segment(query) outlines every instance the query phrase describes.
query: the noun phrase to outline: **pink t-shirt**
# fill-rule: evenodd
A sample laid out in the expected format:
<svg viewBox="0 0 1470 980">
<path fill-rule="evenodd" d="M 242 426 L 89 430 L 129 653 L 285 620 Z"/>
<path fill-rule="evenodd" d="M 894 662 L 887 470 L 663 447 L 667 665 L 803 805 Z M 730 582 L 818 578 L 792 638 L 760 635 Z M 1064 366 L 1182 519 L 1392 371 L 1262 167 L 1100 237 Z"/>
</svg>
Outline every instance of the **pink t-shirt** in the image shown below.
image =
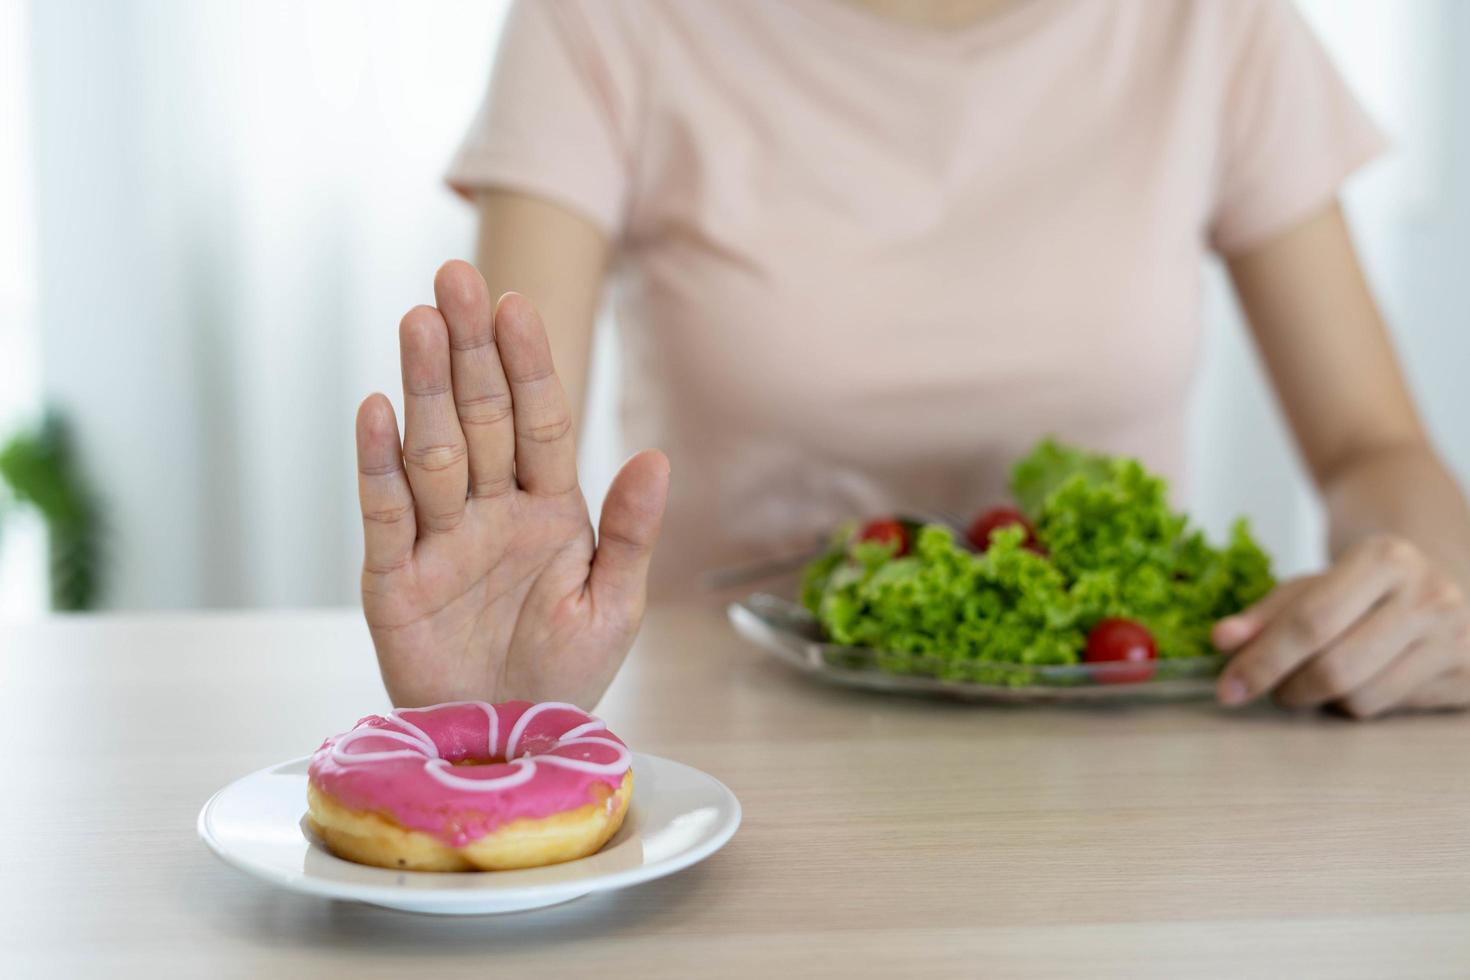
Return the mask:
<svg viewBox="0 0 1470 980">
<path fill-rule="evenodd" d="M 1283 0 L 1020 0 L 970 27 L 943 33 L 892 22 L 839 0 L 645 1 L 537 0 L 517 3 L 506 25 L 488 96 L 448 175 L 455 188 L 505 187 L 545 197 L 590 218 L 617 243 L 611 287 L 625 356 L 623 426 L 630 446 L 659 446 L 672 458 L 673 488 L 652 584 L 664 594 L 696 583 L 700 571 L 786 551 L 850 517 L 917 508 L 968 514 L 1003 499 L 1007 465 L 1044 433 L 1141 458 L 1170 477 L 1181 477 L 1185 408 L 1201 335 L 1201 275 L 1206 252 L 1241 253 L 1329 203 L 1343 178 L 1379 151 L 1383 143 L 1296 12 Z"/>
</svg>

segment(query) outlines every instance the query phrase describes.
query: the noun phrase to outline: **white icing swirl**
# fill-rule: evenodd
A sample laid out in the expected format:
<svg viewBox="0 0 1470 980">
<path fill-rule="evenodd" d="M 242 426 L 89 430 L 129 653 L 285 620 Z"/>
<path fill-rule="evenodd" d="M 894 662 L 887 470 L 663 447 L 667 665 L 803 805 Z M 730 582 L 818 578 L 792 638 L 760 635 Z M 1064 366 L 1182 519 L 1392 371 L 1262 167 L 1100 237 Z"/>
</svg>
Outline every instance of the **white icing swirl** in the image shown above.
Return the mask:
<svg viewBox="0 0 1470 980">
<path fill-rule="evenodd" d="M 595 775 L 614 776 L 625 772 L 631 765 L 631 754 L 625 746 L 614 740 L 591 737 L 563 739 L 549 752 L 535 757 L 536 761 L 545 764 L 551 764 Z M 577 744 L 595 744 L 614 748 L 618 753 L 616 761 L 607 763 L 596 763 L 589 760 L 573 758 L 552 754 L 556 750 Z"/>
<path fill-rule="evenodd" d="M 458 776 L 451 771 L 454 767 L 443 758 L 426 761 L 425 770 L 427 774 L 445 786 L 456 789 L 482 792 L 486 791 L 510 789 L 527 783 L 535 776 L 537 769 L 536 760 L 525 758 L 513 760 L 507 764 L 518 767 L 518 771 L 505 776 L 488 779 L 475 779 Z"/>
<path fill-rule="evenodd" d="M 519 746 L 519 742 L 528 724 L 532 718 L 547 710 L 554 709 L 560 709 L 569 710 L 588 718 L 593 718 L 575 705 L 562 702 L 543 702 L 532 705 L 520 716 L 512 728 L 506 746 L 505 755 L 507 759 L 514 758 L 516 750 Z M 585 724 L 577 728 L 586 728 Z M 600 725 L 600 721 L 594 718 L 596 722 Z"/>
<path fill-rule="evenodd" d="M 592 717 L 590 721 L 569 730 L 561 736 L 562 740 L 576 739 L 595 731 L 606 731 L 606 724 L 600 719 Z"/>
<path fill-rule="evenodd" d="M 436 758 L 439 757 L 437 746 L 431 737 L 416 725 L 401 716 L 402 709 L 394 708 L 389 713 L 386 720 L 401 727 L 418 740 L 429 756 Z"/>
<path fill-rule="evenodd" d="M 494 758 L 499 756 L 498 746 L 499 734 L 499 716 L 494 706 L 484 701 L 462 700 L 433 705 L 421 708 L 394 708 L 390 713 L 391 719 L 414 731 L 431 745 L 435 744 L 429 735 L 401 715 L 404 711 L 419 712 L 436 711 L 443 708 L 472 706 L 481 709 L 488 719 L 486 758 Z M 440 755 L 436 748 L 433 754 L 437 757 Z"/>
<path fill-rule="evenodd" d="M 631 752 L 618 740 L 591 734 L 606 731 L 605 722 L 564 701 L 533 704 L 523 712 L 509 732 L 503 755 L 499 750 L 499 714 L 495 706 L 482 701 L 456 701 L 422 708 L 392 709 L 384 720 L 397 728 L 365 724 L 338 737 L 328 753 L 333 761 L 344 766 L 401 759 L 423 759 L 425 772 L 443 786 L 461 791 L 486 792 L 511 789 L 532 781 L 540 763 L 598 776 L 618 776 L 631 767 Z M 429 713 L 445 707 L 477 707 L 485 713 L 488 723 L 485 755 L 487 759 L 504 758 L 516 771 L 493 778 L 472 778 L 456 774 L 452 763 L 443 758 L 433 738 L 403 714 L 407 712 Z M 533 756 L 528 752 L 517 759 L 515 755 L 531 719 L 550 709 L 569 710 L 589 720 L 562 733 L 545 752 Z M 560 749 L 580 745 L 594 745 L 613 749 L 616 754 L 614 761 L 603 763 L 553 754 Z M 407 748 L 353 753 L 344 749 L 363 738 L 380 738 L 403 743 Z"/>
<path fill-rule="evenodd" d="M 363 727 L 349 731 L 336 740 L 331 749 L 331 758 L 336 762 L 343 765 L 403 758 L 424 758 L 426 754 L 424 745 L 414 736 L 387 728 L 371 727 Z M 346 746 L 366 737 L 382 738 L 403 742 L 413 747 L 409 749 L 384 750 L 355 753 L 348 753 L 343 751 Z"/>
</svg>

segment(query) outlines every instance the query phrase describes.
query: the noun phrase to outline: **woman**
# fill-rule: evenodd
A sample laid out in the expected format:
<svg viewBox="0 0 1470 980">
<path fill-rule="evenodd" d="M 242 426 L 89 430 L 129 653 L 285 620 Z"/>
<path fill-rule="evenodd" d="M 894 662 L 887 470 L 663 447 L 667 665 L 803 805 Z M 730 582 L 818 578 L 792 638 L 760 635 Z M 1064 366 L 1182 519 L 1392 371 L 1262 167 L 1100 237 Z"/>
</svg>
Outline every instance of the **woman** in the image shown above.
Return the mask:
<svg viewBox="0 0 1470 980">
<path fill-rule="evenodd" d="M 365 400 L 357 424 L 365 534 L 364 607 L 394 701 L 524 697 L 595 703 L 628 651 L 648 590 L 672 592 L 700 571 L 768 551 L 853 515 L 911 506 L 964 512 L 999 496 L 1005 464 L 1043 433 L 1137 457 L 1177 480 L 1183 453 L 1182 419 L 1200 335 L 1200 271 L 1208 249 L 1223 255 L 1293 432 L 1330 511 L 1332 564 L 1217 625 L 1215 643 L 1234 655 L 1218 686 L 1222 702 L 1240 705 L 1269 692 L 1284 706 L 1338 705 L 1353 716 L 1470 704 L 1470 521 L 1462 495 L 1426 441 L 1335 200 L 1342 179 L 1378 152 L 1382 143 L 1287 0 L 752 0 L 740 3 L 541 1 L 517 5 L 508 21 L 489 95 L 450 175 L 480 211 L 479 269 L 452 261 L 435 277 L 435 306 L 412 309 L 400 326 L 406 415 L 403 443 L 386 397 Z M 632 439 L 667 450 L 634 455 L 610 487 L 595 538 L 577 482 L 572 420 L 581 412 L 593 322 L 605 279 L 614 286 L 628 367 L 623 425 Z"/>
</svg>

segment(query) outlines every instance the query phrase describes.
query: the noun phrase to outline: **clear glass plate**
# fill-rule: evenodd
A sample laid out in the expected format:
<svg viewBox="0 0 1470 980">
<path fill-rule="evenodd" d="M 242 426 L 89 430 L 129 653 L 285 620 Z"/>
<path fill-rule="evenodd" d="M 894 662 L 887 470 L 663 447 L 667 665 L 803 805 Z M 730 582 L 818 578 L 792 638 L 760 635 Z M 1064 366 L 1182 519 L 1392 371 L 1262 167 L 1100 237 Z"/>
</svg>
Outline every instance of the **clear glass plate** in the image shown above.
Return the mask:
<svg viewBox="0 0 1470 980">
<path fill-rule="evenodd" d="M 1062 702 L 1129 700 L 1173 700 L 1210 697 L 1214 691 L 1214 681 L 1227 658 L 1223 655 L 1155 661 L 1152 677 L 1137 680 L 1138 665 L 1127 663 L 1060 665 L 1032 665 L 979 660 L 957 662 L 936 657 L 837 645 L 825 642 L 816 619 L 796 602 L 759 592 L 728 606 L 730 620 L 740 635 L 803 672 L 832 683 L 875 690 L 973 701 Z"/>
</svg>

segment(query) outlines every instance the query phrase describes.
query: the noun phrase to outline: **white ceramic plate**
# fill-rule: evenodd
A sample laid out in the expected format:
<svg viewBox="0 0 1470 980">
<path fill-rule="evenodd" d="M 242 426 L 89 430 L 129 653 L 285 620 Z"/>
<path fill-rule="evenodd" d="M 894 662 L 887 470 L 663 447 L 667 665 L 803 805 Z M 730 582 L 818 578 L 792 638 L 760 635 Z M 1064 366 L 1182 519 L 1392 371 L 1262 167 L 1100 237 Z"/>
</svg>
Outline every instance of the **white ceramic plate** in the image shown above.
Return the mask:
<svg viewBox="0 0 1470 980">
<path fill-rule="evenodd" d="M 198 834 L 223 861 L 247 873 L 288 890 L 416 912 L 446 914 L 489 914 L 545 907 L 595 892 L 621 888 L 671 874 L 707 858 L 727 842 L 740 824 L 741 808 L 734 794 L 720 782 L 697 769 L 661 758 L 634 753 L 635 790 L 623 826 L 601 851 L 584 859 L 538 868 L 508 871 L 451 873 L 403 872 L 360 865 L 337 858 L 311 832 L 304 822 L 308 758 L 300 758 L 242 777 L 216 793 L 202 808 L 197 821 Z"/>
</svg>

